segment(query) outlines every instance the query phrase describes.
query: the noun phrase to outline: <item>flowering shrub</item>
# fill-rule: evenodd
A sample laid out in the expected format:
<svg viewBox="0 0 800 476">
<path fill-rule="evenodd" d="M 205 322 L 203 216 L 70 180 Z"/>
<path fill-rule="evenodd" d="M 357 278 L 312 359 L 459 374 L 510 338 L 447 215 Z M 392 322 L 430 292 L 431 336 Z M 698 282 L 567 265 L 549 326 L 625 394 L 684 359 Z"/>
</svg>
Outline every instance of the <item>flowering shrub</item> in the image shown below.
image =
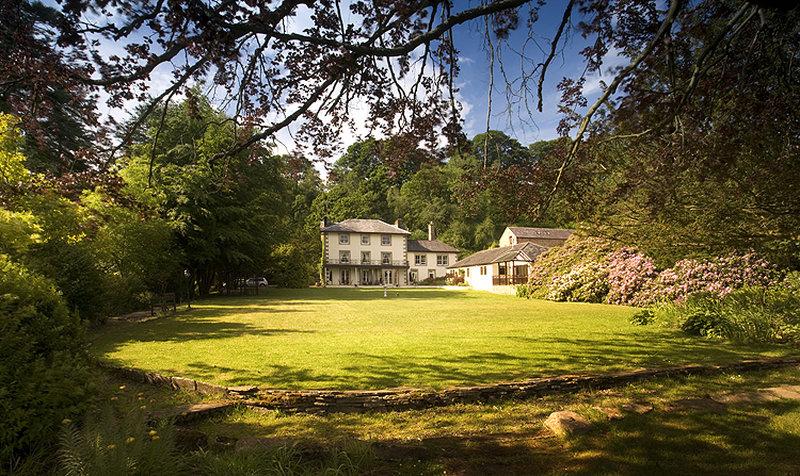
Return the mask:
<svg viewBox="0 0 800 476">
<path fill-rule="evenodd" d="M 555 301 L 588 302 L 602 302 L 608 293 L 608 273 L 604 263 L 592 262 L 573 267 L 569 272 L 561 276 L 556 277 L 550 286 L 546 298 Z"/>
<path fill-rule="evenodd" d="M 531 297 L 544 298 L 549 294 L 555 279 L 570 272 L 576 266 L 592 262 L 598 263 L 605 260 L 607 255 L 615 249 L 610 241 L 591 237 L 581 237 L 573 233 L 562 246 L 551 248 L 538 256 L 531 267 L 528 284 Z"/>
<path fill-rule="evenodd" d="M 631 303 L 637 305 L 644 305 L 659 301 L 681 301 L 693 293 L 706 292 L 719 296 L 725 296 L 734 290 L 747 286 L 768 286 L 778 282 L 780 274 L 776 267 L 753 253 L 742 255 L 735 255 L 707 260 L 686 259 L 678 262 L 671 268 L 661 272 L 654 281 L 643 287 L 641 293 Z"/>
<path fill-rule="evenodd" d="M 632 248 L 624 247 L 610 254 L 607 267 L 608 273 L 608 294 L 605 299 L 608 304 L 633 304 L 640 299 L 639 295 L 648 283 L 656 278 L 658 274 L 652 259 Z"/>
<path fill-rule="evenodd" d="M 573 235 L 563 246 L 552 248 L 539 256 L 532 266 L 527 292 L 517 295 L 563 301 L 602 302 L 643 307 L 659 302 L 681 301 L 696 293 L 709 293 L 715 296 L 724 296 L 737 289 L 748 286 L 769 286 L 779 281 L 780 273 L 776 267 L 754 253 L 737 254 L 711 259 L 685 259 L 678 262 L 671 268 L 659 271 L 651 258 L 631 247 L 614 248 L 609 241 L 596 238 L 584 238 Z M 800 275 L 788 281 L 800 288 Z"/>
</svg>

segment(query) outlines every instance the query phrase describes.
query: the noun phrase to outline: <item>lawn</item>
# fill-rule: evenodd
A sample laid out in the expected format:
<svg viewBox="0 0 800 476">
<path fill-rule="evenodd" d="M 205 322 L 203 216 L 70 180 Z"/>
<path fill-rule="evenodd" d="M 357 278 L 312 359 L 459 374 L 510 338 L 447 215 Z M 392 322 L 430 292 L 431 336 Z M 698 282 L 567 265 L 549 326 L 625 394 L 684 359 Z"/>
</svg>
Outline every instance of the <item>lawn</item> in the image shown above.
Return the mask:
<svg viewBox="0 0 800 476">
<path fill-rule="evenodd" d="M 771 346 L 746 346 L 691 337 L 672 330 L 631 325 L 628 320 L 634 309 L 620 306 L 528 300 L 479 292 L 432 289 L 392 289 L 387 299 L 379 289 L 306 289 L 302 290 L 269 290 L 262 296 L 207 299 L 196 304 L 193 311 L 144 323 L 117 323 L 104 326 L 92 336 L 92 350 L 100 357 L 124 365 L 226 385 L 254 384 L 280 388 L 382 388 L 403 386 L 440 388 L 448 386 L 512 380 L 567 373 L 599 372 L 687 363 L 720 363 L 761 356 L 777 356 L 789 352 L 786 348 Z"/>
</svg>

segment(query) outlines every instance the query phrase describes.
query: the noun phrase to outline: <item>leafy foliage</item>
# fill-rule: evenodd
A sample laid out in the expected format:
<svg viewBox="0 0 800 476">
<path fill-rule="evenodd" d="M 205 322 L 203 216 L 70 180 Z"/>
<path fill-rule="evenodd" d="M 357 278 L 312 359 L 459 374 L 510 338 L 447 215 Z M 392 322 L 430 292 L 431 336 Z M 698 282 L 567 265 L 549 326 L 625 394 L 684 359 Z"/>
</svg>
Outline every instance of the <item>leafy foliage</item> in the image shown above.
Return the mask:
<svg viewBox="0 0 800 476">
<path fill-rule="evenodd" d="M 689 334 L 707 337 L 720 337 L 750 343 L 783 343 L 800 344 L 800 294 L 792 285 L 792 277 L 787 280 L 767 286 L 747 286 L 721 296 L 710 293 L 697 293 L 680 302 L 662 304 L 655 307 L 656 321 L 663 325 L 680 328 Z"/>
<path fill-rule="evenodd" d="M 696 293 L 709 293 L 716 296 L 724 296 L 736 289 L 748 286 L 767 286 L 778 281 L 782 272 L 774 265 L 752 252 L 704 259 L 687 259 L 679 261 L 667 269 L 658 270 L 652 259 L 632 247 L 616 247 L 610 242 L 602 239 L 572 235 L 563 246 L 552 248 L 538 257 L 533 265 L 528 284 L 531 295 L 559 301 L 578 301 L 645 306 L 658 302 L 683 300 Z"/>
<path fill-rule="evenodd" d="M 83 345 L 83 328 L 77 316 L 70 313 L 52 282 L 9 260 L 8 256 L 0 254 L 0 411 L 0 462 L 6 468 L 12 459 L 24 457 L 30 452 L 54 442 L 54 433 L 62 419 L 75 416 L 82 411 L 92 390 L 88 376 Z"/>
</svg>

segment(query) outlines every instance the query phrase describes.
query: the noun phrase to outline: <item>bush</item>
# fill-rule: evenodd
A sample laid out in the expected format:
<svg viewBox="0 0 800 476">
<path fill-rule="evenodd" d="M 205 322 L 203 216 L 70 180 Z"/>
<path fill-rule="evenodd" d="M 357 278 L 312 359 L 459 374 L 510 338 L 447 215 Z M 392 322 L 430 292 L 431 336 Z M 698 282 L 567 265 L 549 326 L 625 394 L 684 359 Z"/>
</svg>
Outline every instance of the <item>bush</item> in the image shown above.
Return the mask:
<svg viewBox="0 0 800 476">
<path fill-rule="evenodd" d="M 632 324 L 641 326 L 648 325 L 653 322 L 655 315 L 653 311 L 649 309 L 645 309 L 635 313 L 635 314 L 631 316 L 630 321 Z"/>
<path fill-rule="evenodd" d="M 448 274 L 446 277 L 445 281 L 447 285 L 464 285 L 465 281 L 465 277 L 459 274 Z"/>
<path fill-rule="evenodd" d="M 695 293 L 683 301 L 661 305 L 656 308 L 656 318 L 659 323 L 672 327 L 679 327 L 688 333 L 701 336 L 722 337 L 742 342 L 757 343 L 800 343 L 800 294 L 784 282 L 769 286 L 751 286 L 735 290 L 724 296 L 719 296 L 709 292 Z"/>
<path fill-rule="evenodd" d="M 655 279 L 658 274 L 652 259 L 632 248 L 624 247 L 610 254 L 608 261 L 608 285 L 609 291 L 605 302 L 612 304 L 635 304 L 641 300 L 641 293 L 648 283 Z"/>
<path fill-rule="evenodd" d="M 585 302 L 593 302 L 597 303 L 602 302 L 608 293 L 607 274 L 607 270 L 602 264 L 590 262 L 590 263 L 574 267 L 571 271 L 564 275 L 557 277 L 549 287 L 549 291 L 545 298 L 556 301 Z"/>
<path fill-rule="evenodd" d="M 530 296 L 540 298 L 544 298 L 551 292 L 554 281 L 558 278 L 571 272 L 574 267 L 594 263 L 606 262 L 608 254 L 615 250 L 612 244 L 606 240 L 591 237 L 587 238 L 572 234 L 563 245 L 551 248 L 537 257 L 531 268 L 529 276 Z"/>
<path fill-rule="evenodd" d="M 706 309 L 699 309 L 689 313 L 680 328 L 686 333 L 690 335 L 709 337 L 725 337 L 728 322 L 721 316 L 712 310 Z"/>
<path fill-rule="evenodd" d="M 65 418 L 71 418 L 81 413 L 91 390 L 84 351 L 83 328 L 77 316 L 70 314 L 62 299 L 51 282 L 10 261 L 6 256 L 0 254 L 0 463 L 9 468 L 12 460 L 21 460 L 39 448 L 53 444 L 59 423 Z"/>
<path fill-rule="evenodd" d="M 531 288 L 527 285 L 517 285 L 516 288 L 516 296 L 522 298 L 530 299 L 531 297 Z"/>
</svg>

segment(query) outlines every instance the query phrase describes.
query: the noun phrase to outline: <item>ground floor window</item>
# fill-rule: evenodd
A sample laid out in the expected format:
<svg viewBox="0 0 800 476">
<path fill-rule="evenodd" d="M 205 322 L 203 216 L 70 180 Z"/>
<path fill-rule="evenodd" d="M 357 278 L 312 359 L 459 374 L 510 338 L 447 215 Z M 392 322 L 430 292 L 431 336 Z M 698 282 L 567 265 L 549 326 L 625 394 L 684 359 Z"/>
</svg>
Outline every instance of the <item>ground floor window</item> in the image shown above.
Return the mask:
<svg viewBox="0 0 800 476">
<path fill-rule="evenodd" d="M 383 283 L 388 285 L 389 284 L 393 284 L 394 282 L 394 274 L 393 270 L 384 270 L 384 276 Z"/>
<path fill-rule="evenodd" d="M 436 277 L 436 275 L 435 270 L 431 269 L 429 269 L 428 272 L 428 278 L 431 279 L 435 279 Z"/>
<path fill-rule="evenodd" d="M 350 270 L 348 269 L 341 269 L 340 272 L 340 284 L 343 285 L 349 285 L 350 283 Z"/>
<path fill-rule="evenodd" d="M 328 284 L 332 283 L 333 279 L 333 271 L 330 269 L 326 268 L 325 273 L 325 279 Z"/>
<path fill-rule="evenodd" d="M 412 284 L 413 283 L 417 282 L 418 278 L 418 274 L 417 270 L 410 270 L 409 275 L 409 280 Z"/>
</svg>

